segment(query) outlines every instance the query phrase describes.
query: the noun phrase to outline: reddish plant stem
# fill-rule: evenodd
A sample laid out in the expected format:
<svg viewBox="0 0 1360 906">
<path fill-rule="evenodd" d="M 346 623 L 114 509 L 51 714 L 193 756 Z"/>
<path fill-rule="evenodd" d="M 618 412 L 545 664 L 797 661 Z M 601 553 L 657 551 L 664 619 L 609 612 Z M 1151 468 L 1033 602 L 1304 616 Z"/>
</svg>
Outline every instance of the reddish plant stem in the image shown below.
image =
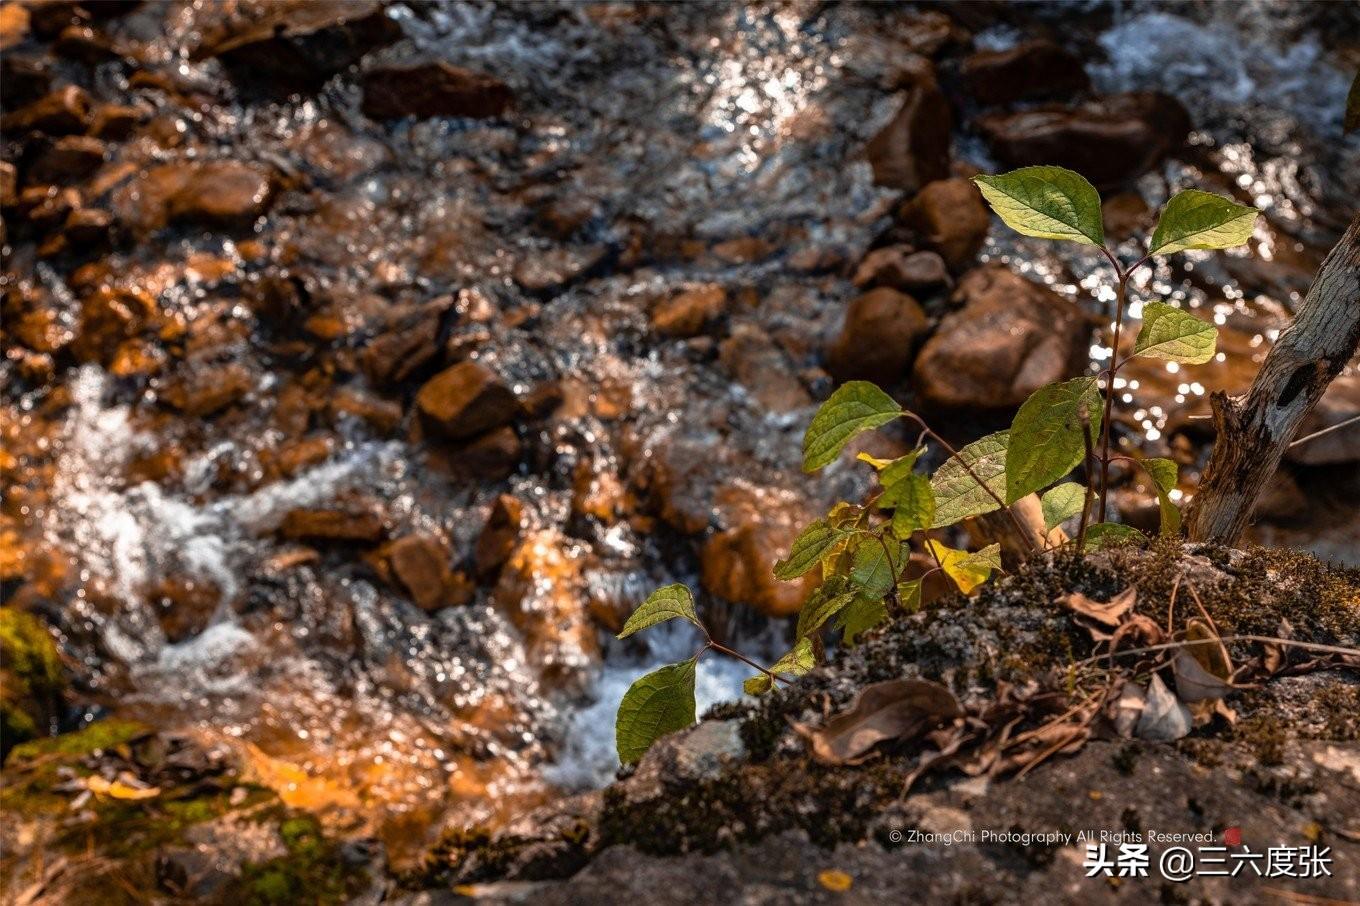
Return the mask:
<svg viewBox="0 0 1360 906">
<path fill-rule="evenodd" d="M 1110 365 L 1105 371 L 1105 393 L 1102 428 L 1101 452 L 1100 456 L 1101 472 L 1098 522 L 1106 522 L 1111 435 L 1112 410 L 1115 391 L 1114 380 L 1120 364 L 1118 359 L 1123 320 L 1126 304 L 1126 288 L 1129 275 L 1128 271 L 1119 271 L 1116 305 L 1116 313 L 1111 352 Z"/>
<path fill-rule="evenodd" d="M 727 655 L 769 676 L 772 681 L 791 685 L 790 682 L 736 651 L 721 644 L 708 637 L 705 648 L 710 648 Z"/>
</svg>

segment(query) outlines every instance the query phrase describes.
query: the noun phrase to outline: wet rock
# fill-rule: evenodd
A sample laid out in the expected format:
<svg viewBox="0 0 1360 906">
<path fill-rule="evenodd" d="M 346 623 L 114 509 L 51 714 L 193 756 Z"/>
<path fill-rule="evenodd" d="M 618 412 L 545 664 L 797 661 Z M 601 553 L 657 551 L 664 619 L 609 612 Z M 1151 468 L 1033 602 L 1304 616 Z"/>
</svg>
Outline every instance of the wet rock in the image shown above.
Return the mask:
<svg viewBox="0 0 1360 906">
<path fill-rule="evenodd" d="M 1018 406 L 1037 388 L 1080 372 L 1085 360 L 1089 331 L 1078 308 L 1052 291 L 1016 275 L 1005 267 L 991 266 L 973 270 L 963 278 L 955 295 L 964 307 L 947 315 L 919 353 L 913 371 L 913 383 L 926 401 L 940 408 L 974 407 L 985 410 Z"/>
<path fill-rule="evenodd" d="M 417 375 L 436 362 L 441 350 L 440 338 L 443 319 L 452 301 L 446 297 L 429 303 L 412 312 L 404 312 L 388 319 L 380 334 L 369 341 L 360 355 L 362 370 L 376 387 L 392 387 Z"/>
<path fill-rule="evenodd" d="M 149 596 L 155 610 L 157 618 L 168 642 L 175 644 L 201 634 L 211 623 L 219 608 L 221 597 L 220 590 L 212 583 L 174 575 L 159 582 Z"/>
<path fill-rule="evenodd" d="M 371 543 L 380 540 L 384 533 L 383 520 L 379 513 L 369 508 L 352 507 L 343 509 L 294 509 L 286 514 L 280 528 L 281 535 L 288 540 L 360 542 Z"/>
<path fill-rule="evenodd" d="M 899 220 L 919 234 L 924 243 L 940 255 L 951 270 L 958 273 L 971 263 L 985 241 L 990 225 L 990 216 L 980 193 L 970 180 L 959 178 L 936 180 L 925 186 L 917 196 L 903 205 L 898 213 Z"/>
<path fill-rule="evenodd" d="M 523 457 L 523 445 L 516 431 L 509 425 L 485 433 L 473 439 L 464 446 L 456 450 L 440 451 L 444 458 L 444 470 L 453 476 L 469 480 L 500 481 L 513 473 Z"/>
<path fill-rule="evenodd" d="M 542 207 L 538 212 L 538 220 L 551 235 L 564 241 L 574 235 L 589 223 L 601 216 L 600 202 L 588 195 L 572 193 L 555 198 Z"/>
<path fill-rule="evenodd" d="M 734 325 L 729 336 L 720 346 L 720 361 L 732 376 L 768 410 L 780 412 L 790 411 L 809 405 L 812 400 L 806 389 L 794 374 L 783 351 L 758 325 L 747 323 Z"/>
<path fill-rule="evenodd" d="M 511 553 L 502 567 L 493 595 L 496 604 L 524 635 L 530 661 L 549 682 L 558 684 L 580 678 L 582 670 L 594 663 L 598 655 L 597 631 L 588 613 L 588 596 L 584 572 L 589 557 L 575 544 L 552 529 L 527 535 Z"/>
<path fill-rule="evenodd" d="M 103 162 L 105 154 L 105 144 L 98 139 L 86 136 L 66 136 L 57 140 L 35 160 L 29 172 L 29 180 L 37 182 L 79 181 L 95 171 Z"/>
<path fill-rule="evenodd" d="M 945 261 L 939 254 L 929 251 L 914 251 L 910 245 L 894 245 L 870 251 L 860 263 L 853 278 L 854 285 L 862 289 L 885 287 L 905 292 L 926 292 L 949 287 L 952 283 Z"/>
<path fill-rule="evenodd" d="M 386 546 L 384 554 L 392 575 L 418 606 L 427 611 L 466 603 L 469 598 L 467 582 L 458 583 L 452 569 L 450 551 L 438 538 L 424 534 L 415 534 L 400 538 Z"/>
<path fill-rule="evenodd" d="M 111 199 L 112 210 L 120 222 L 137 232 L 151 232 L 173 222 L 193 223 L 226 228 L 238 228 L 249 225 L 266 212 L 273 197 L 275 186 L 271 170 L 263 165 L 229 160 L 185 161 L 156 166 L 117 191 Z"/>
<path fill-rule="evenodd" d="M 0 5 L 0 50 L 6 51 L 24 41 L 30 31 L 30 15 L 28 9 L 18 3 L 10 3 Z"/>
<path fill-rule="evenodd" d="M 959 43 L 967 38 L 966 33 L 942 12 L 930 10 L 911 14 L 893 31 L 893 37 L 910 51 L 928 56 L 934 56 L 949 43 Z"/>
<path fill-rule="evenodd" d="M 701 580 L 705 590 L 729 601 L 747 605 L 770 617 L 786 617 L 798 612 L 817 580 L 811 573 L 801 581 L 785 582 L 776 579 L 772 573 L 775 561 L 786 555 L 794 539 L 811 518 L 804 507 L 794 498 L 735 484 L 721 490 L 716 501 L 724 528 L 706 540 L 701 553 Z"/>
<path fill-rule="evenodd" d="M 10 52 L 0 55 L 0 81 L 5 87 L 5 103 L 7 107 L 16 108 L 37 100 L 51 91 L 52 73 L 48 58 L 34 56 L 18 52 Z M 6 3 L 3 9 L 14 9 L 18 4 Z"/>
<path fill-rule="evenodd" d="M 847 308 L 843 327 L 829 348 L 826 357 L 826 369 L 839 381 L 862 379 L 885 385 L 895 383 L 907 370 L 918 345 L 929 329 L 929 322 L 922 308 L 911 296 L 887 287 L 880 287 L 852 300 Z"/>
<path fill-rule="evenodd" d="M 51 92 L 45 96 L 0 118 L 0 129 L 11 135 L 29 132 L 39 132 L 51 135 L 66 135 L 83 132 L 87 125 L 90 109 L 89 97 L 84 90 L 74 85 L 67 85 Z"/>
<path fill-rule="evenodd" d="M 1073 106 L 1052 105 L 1015 113 L 998 113 L 979 117 L 975 122 L 1003 166 L 1057 165 L 1078 171 L 1101 189 L 1116 186 L 1146 172 L 1182 146 L 1192 125 L 1188 112 L 1175 98 L 1154 91 L 1109 96 Z"/>
<path fill-rule="evenodd" d="M 112 60 L 119 59 L 122 55 L 112 41 L 105 35 L 84 24 L 72 24 L 62 30 L 52 45 L 53 51 L 60 56 L 89 65 L 94 65 Z"/>
<path fill-rule="evenodd" d="M 949 172 L 952 118 L 947 100 L 932 77 L 925 77 L 916 81 L 906 92 L 899 110 L 890 122 L 868 142 L 866 152 L 873 171 L 876 184 L 913 193 L 929 182 L 947 177 Z"/>
<path fill-rule="evenodd" d="M 93 111 L 89 128 L 89 134 L 94 137 L 111 141 L 121 141 L 127 139 L 136 127 L 144 118 L 143 111 L 134 106 L 118 104 L 106 104 L 98 107 Z"/>
<path fill-rule="evenodd" d="M 1119 238 L 1127 238 L 1149 225 L 1150 211 L 1147 204 L 1137 192 L 1120 192 L 1102 201 L 1102 216 L 1105 233 L 1109 236 Z"/>
<path fill-rule="evenodd" d="M 391 65 L 372 67 L 362 77 L 363 97 L 362 108 L 365 115 L 378 120 L 395 119 L 410 116 L 423 119 L 438 116 L 480 118 L 494 118 L 502 115 L 513 101 L 512 92 L 505 83 L 487 74 L 438 61 L 411 65 Z"/>
<path fill-rule="evenodd" d="M 651 312 L 651 324 L 658 333 L 666 336 L 687 338 L 699 335 L 707 324 L 719 318 L 725 311 L 727 303 L 727 291 L 719 284 L 708 284 L 683 291 L 657 304 Z"/>
<path fill-rule="evenodd" d="M 82 301 L 79 325 L 71 349 L 78 361 L 109 363 L 120 344 L 154 326 L 158 318 L 159 308 L 155 300 L 146 292 L 137 290 L 123 290 L 103 286 Z"/>
<path fill-rule="evenodd" d="M 353 388 L 341 388 L 332 395 L 329 401 L 329 406 L 332 417 L 337 418 L 342 415 L 355 417 L 364 420 L 379 434 L 388 435 L 392 434 L 400 424 L 403 412 L 399 404 Z"/>
<path fill-rule="evenodd" d="M 769 257 L 773 253 L 774 249 L 769 242 L 759 236 L 742 236 L 719 242 L 711 248 L 712 254 L 723 262 L 734 265 L 755 263 Z"/>
<path fill-rule="evenodd" d="M 1023 42 L 1006 50 L 984 50 L 973 53 L 964 59 L 960 67 L 960 73 L 965 90 L 982 105 L 1003 105 L 1021 101 L 1072 95 L 1086 90 L 1090 83 L 1080 59 L 1055 43 L 1041 39 Z"/>
<path fill-rule="evenodd" d="M 72 247 L 81 247 L 93 245 L 103 242 L 108 237 L 113 225 L 113 217 L 108 211 L 88 208 L 71 211 L 63 226 L 63 236 Z"/>
<path fill-rule="evenodd" d="M 13 164 L 6 162 L 0 162 L 0 207 L 8 208 L 14 206 L 18 200 L 17 171 Z"/>
<path fill-rule="evenodd" d="M 431 433 L 451 439 L 465 439 L 511 423 L 519 409 L 515 394 L 489 369 L 475 361 L 463 361 L 441 372 L 420 388 L 414 402 L 421 415 L 423 423 Z"/>
<path fill-rule="evenodd" d="M 531 293 L 548 294 L 558 292 L 590 273 L 603 259 L 607 249 L 602 244 L 583 247 L 557 247 L 544 251 L 531 253 L 517 264 L 514 271 L 514 279 L 523 288 Z"/>
<path fill-rule="evenodd" d="M 401 35 L 400 26 L 384 11 L 384 4 L 375 0 L 288 0 L 252 7 L 249 17 L 228 19 L 221 28 L 207 35 L 190 57 L 199 60 L 215 57 L 221 60 L 237 80 L 254 89 L 273 93 L 315 89 L 333 74 L 358 62 L 365 54 L 396 41 Z"/>
<path fill-rule="evenodd" d="M 246 396 L 254 387 L 255 381 L 250 371 L 238 362 L 215 365 L 186 366 L 169 383 L 161 395 L 165 403 L 186 415 L 197 417 L 205 417 L 222 411 Z"/>
<path fill-rule="evenodd" d="M 475 549 L 474 561 L 477 574 L 484 577 L 494 574 L 509 557 L 517 544 L 523 524 L 524 509 L 522 501 L 508 494 L 500 494 L 493 505 L 486 524 L 478 538 Z"/>
<path fill-rule="evenodd" d="M 1360 373 L 1352 372 L 1335 378 L 1297 433 L 1300 438 L 1339 425 L 1360 416 Z M 1292 462 L 1312 466 L 1354 462 L 1360 462 L 1360 422 L 1353 422 L 1288 450 L 1285 456 Z"/>
</svg>

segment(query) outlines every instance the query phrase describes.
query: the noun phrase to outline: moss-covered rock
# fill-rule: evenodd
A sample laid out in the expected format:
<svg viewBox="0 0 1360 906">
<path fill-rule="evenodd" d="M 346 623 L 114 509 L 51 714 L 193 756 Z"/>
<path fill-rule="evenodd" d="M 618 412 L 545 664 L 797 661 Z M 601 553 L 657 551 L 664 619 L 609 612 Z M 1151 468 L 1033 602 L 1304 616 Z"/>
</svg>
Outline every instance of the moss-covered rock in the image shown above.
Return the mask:
<svg viewBox="0 0 1360 906">
<path fill-rule="evenodd" d="M 8 607 L 0 608 L 0 763 L 15 745 L 46 735 L 59 711 L 64 683 L 61 660 L 50 634 L 40 621 L 31 614 Z"/>
</svg>

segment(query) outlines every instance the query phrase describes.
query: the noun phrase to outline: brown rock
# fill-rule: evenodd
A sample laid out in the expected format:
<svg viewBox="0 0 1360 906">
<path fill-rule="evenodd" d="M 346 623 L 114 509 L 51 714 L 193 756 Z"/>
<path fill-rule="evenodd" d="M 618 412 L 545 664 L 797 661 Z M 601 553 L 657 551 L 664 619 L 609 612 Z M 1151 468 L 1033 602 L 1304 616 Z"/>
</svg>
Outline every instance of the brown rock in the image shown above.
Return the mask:
<svg viewBox="0 0 1360 906">
<path fill-rule="evenodd" d="M 89 135 L 102 139 L 113 141 L 122 141 L 130 136 L 138 123 L 144 118 L 142 111 L 133 106 L 114 104 L 105 104 L 95 109 L 92 115 L 89 130 Z"/>
<path fill-rule="evenodd" d="M 852 300 L 847 308 L 844 325 L 827 352 L 826 369 L 839 381 L 862 379 L 885 385 L 895 383 L 907 371 L 918 344 L 930 329 L 927 317 L 914 298 L 891 288 L 880 287 Z"/>
<path fill-rule="evenodd" d="M 811 398 L 806 389 L 796 376 L 783 351 L 758 325 L 741 322 L 733 327 L 729 336 L 720 344 L 719 359 L 728 372 L 754 396 L 768 410 L 782 412 L 798 409 L 811 404 Z"/>
<path fill-rule="evenodd" d="M 103 163 L 105 152 L 104 143 L 98 139 L 86 136 L 66 136 L 58 139 L 35 160 L 28 174 L 31 181 L 49 183 L 79 181 L 95 171 Z"/>
<path fill-rule="evenodd" d="M 232 228 L 248 225 L 265 213 L 273 196 L 274 186 L 271 170 L 261 165 L 227 160 L 213 161 L 184 161 L 156 166 L 118 190 L 111 199 L 112 209 L 120 222 L 137 231 L 146 232 L 160 229 L 170 222 L 185 222 Z"/>
<path fill-rule="evenodd" d="M 107 364 L 112 358 L 119 344 L 154 326 L 158 319 L 159 309 L 154 299 L 143 290 L 121 290 L 104 287 L 97 290 L 82 301 L 80 321 L 71 350 L 79 361 Z"/>
<path fill-rule="evenodd" d="M 32 56 L 19 52 L 0 53 L 0 82 L 4 87 L 5 106 L 15 108 L 32 102 L 44 96 L 52 89 L 52 69 L 50 58 L 43 56 Z M 16 3 L 5 3 L 5 9 L 16 7 Z"/>
<path fill-rule="evenodd" d="M 931 182 L 914 198 L 903 205 L 899 212 L 900 219 L 921 236 L 922 240 L 941 256 L 950 269 L 958 273 L 970 263 L 984 243 L 990 226 L 990 217 L 980 193 L 971 181 L 959 177 Z"/>
<path fill-rule="evenodd" d="M 515 430 L 508 425 L 480 435 L 458 450 L 446 452 L 452 467 L 446 470 L 457 477 L 473 480 L 489 481 L 499 481 L 512 474 L 522 458 L 523 453 L 522 444 Z"/>
<path fill-rule="evenodd" d="M 868 143 L 866 150 L 876 184 L 913 193 L 929 182 L 947 177 L 949 173 L 952 118 L 947 101 L 932 78 L 921 78 L 906 91 L 902 104 L 894 118 Z"/>
<path fill-rule="evenodd" d="M 175 644 L 200 634 L 210 625 L 220 606 L 221 596 L 220 590 L 213 583 L 179 576 L 165 578 L 153 589 L 150 596 L 155 608 L 157 618 L 168 642 Z"/>
<path fill-rule="evenodd" d="M 0 6 L 0 50 L 7 50 L 23 42 L 29 33 L 30 23 L 30 15 L 28 10 L 19 3 L 7 2 Z"/>
<path fill-rule="evenodd" d="M 916 358 L 912 380 L 925 401 L 939 408 L 999 409 L 1018 406 L 1038 387 L 1079 373 L 1085 362 L 1090 331 L 1078 308 L 1049 289 L 1021 278 L 1003 266 L 988 266 L 967 273 L 955 294 L 964 307 L 947 315 Z"/>
<path fill-rule="evenodd" d="M 1037 165 L 1061 165 L 1081 173 L 1099 188 L 1114 187 L 1148 171 L 1182 146 L 1192 125 L 1188 114 L 1178 100 L 1152 91 L 1109 96 L 1074 106 L 1052 105 L 1016 113 L 998 113 L 979 117 L 976 122 L 1001 164 L 1010 167 Z"/>
<path fill-rule="evenodd" d="M 356 417 L 364 420 L 380 434 L 391 435 L 400 424 L 402 416 L 401 406 L 396 402 L 385 400 L 362 391 L 349 388 L 340 388 L 329 399 L 330 412 L 333 418 L 343 415 Z"/>
<path fill-rule="evenodd" d="M 187 367 L 173 379 L 162 393 L 161 398 L 170 406 L 189 416 L 202 417 L 214 414 L 230 406 L 245 396 L 254 386 L 254 379 L 247 368 L 237 362 L 218 365 Z"/>
<path fill-rule="evenodd" d="M 960 39 L 959 30 L 950 18 L 942 12 L 932 10 L 911 14 L 893 33 L 893 37 L 904 45 L 910 51 L 932 57 L 941 50 L 946 44 Z"/>
<path fill-rule="evenodd" d="M 280 529 L 282 536 L 289 540 L 363 542 L 370 543 L 380 540 L 384 532 L 382 518 L 378 513 L 368 509 L 295 509 L 286 514 Z"/>
<path fill-rule="evenodd" d="M 100 63 L 121 58 L 121 54 L 112 41 L 105 35 L 84 24 L 72 24 L 63 29 L 53 43 L 52 50 L 60 56 L 90 65 L 96 65 Z"/>
<path fill-rule="evenodd" d="M 382 388 L 395 386 L 417 375 L 436 362 L 441 350 L 440 339 L 442 319 L 448 308 L 448 301 L 435 300 L 413 312 L 408 312 L 389 319 L 381 333 L 369 341 L 360 354 L 360 364 L 365 374 L 373 385 Z"/>
<path fill-rule="evenodd" d="M 718 502 L 726 528 L 707 539 L 701 553 L 701 580 L 705 591 L 736 603 L 745 604 L 770 617 L 778 618 L 795 615 L 818 580 L 812 573 L 797 583 L 776 580 L 772 571 L 776 561 L 786 555 L 793 541 L 810 518 L 801 506 L 789 499 L 743 485 L 725 488 L 720 493 Z"/>
<path fill-rule="evenodd" d="M 862 259 L 853 279 L 854 285 L 863 289 L 886 287 L 906 292 L 929 291 L 950 286 L 952 282 L 945 262 L 938 253 L 927 251 L 916 252 L 908 245 L 894 245 L 871 251 Z"/>
<path fill-rule="evenodd" d="M 412 116 L 423 119 L 437 116 L 483 118 L 501 117 L 514 98 L 506 83 L 489 75 L 438 61 L 413 65 L 375 67 L 364 73 L 362 110 L 370 118 L 381 120 Z"/>
<path fill-rule="evenodd" d="M 1089 79 L 1079 58 L 1053 42 L 1041 39 L 1024 42 L 1006 50 L 986 50 L 975 52 L 964 59 L 960 68 L 960 74 L 965 88 L 971 96 L 984 105 L 996 105 L 1076 94 L 1089 88 Z"/>
<path fill-rule="evenodd" d="M 774 250 L 770 243 L 760 237 L 752 236 L 742 236 L 720 242 L 712 247 L 711 251 L 720 260 L 730 264 L 750 264 L 764 259 L 770 256 Z"/>
<path fill-rule="evenodd" d="M 653 328 L 663 335 L 675 337 L 692 337 L 702 333 L 705 325 L 719 318 L 725 312 L 727 301 L 726 289 L 717 284 L 708 284 L 683 291 L 661 302 L 652 310 L 651 321 Z"/>
<path fill-rule="evenodd" d="M 494 574 L 508 558 L 518 542 L 523 524 L 523 503 L 511 495 L 501 494 L 497 498 L 476 544 L 474 555 L 474 561 L 477 574 L 484 577 Z"/>
<path fill-rule="evenodd" d="M 587 609 L 589 594 L 585 574 L 588 558 L 580 548 L 552 529 L 528 535 L 517 545 L 503 565 L 493 596 L 497 605 L 523 634 L 531 663 L 539 669 L 545 681 L 552 683 L 569 682 L 594 661 L 598 653 L 597 631 Z"/>
<path fill-rule="evenodd" d="M 463 361 L 441 372 L 421 387 L 415 398 L 415 403 L 427 428 L 432 432 L 453 439 L 465 439 L 508 424 L 515 418 L 518 407 L 515 395 L 493 372 L 475 361 Z"/>
<path fill-rule="evenodd" d="M 548 294 L 561 291 L 591 271 L 603 258 L 607 250 L 604 246 L 599 244 L 583 247 L 560 246 L 541 252 L 534 252 L 517 263 L 514 272 L 514 279 L 523 288 L 534 293 Z"/>
<path fill-rule="evenodd" d="M 1150 210 L 1141 196 L 1135 192 L 1120 192 L 1102 201 L 1102 214 L 1104 229 L 1107 236 L 1118 238 L 1129 238 L 1140 229 L 1148 225 Z"/>
<path fill-rule="evenodd" d="M 17 171 L 13 164 L 6 162 L 0 162 L 0 207 L 12 207 L 18 202 Z"/>
<path fill-rule="evenodd" d="M 39 132 L 51 135 L 64 135 L 83 132 L 88 122 L 90 105 L 88 96 L 83 89 L 73 85 L 68 85 L 55 90 L 39 99 L 0 118 L 0 129 L 11 135 L 28 132 Z"/>
<path fill-rule="evenodd" d="M 380 0 L 286 0 L 258 6 L 262 14 L 245 19 L 229 17 L 220 28 L 207 34 L 191 56 L 194 60 L 219 57 L 238 81 L 272 93 L 314 89 L 333 74 L 351 66 L 369 52 L 393 42 L 402 36 L 399 24 L 387 15 Z"/>
<path fill-rule="evenodd" d="M 69 243 L 76 247 L 96 244 L 107 237 L 113 225 L 113 217 L 108 211 L 88 208 L 71 211 L 63 225 L 63 234 Z"/>
<path fill-rule="evenodd" d="M 414 534 L 397 539 L 386 547 L 385 554 L 392 575 L 418 606 L 427 611 L 433 611 L 444 607 L 467 602 L 464 583 L 456 583 L 449 550 L 440 540 L 430 535 Z"/>
</svg>

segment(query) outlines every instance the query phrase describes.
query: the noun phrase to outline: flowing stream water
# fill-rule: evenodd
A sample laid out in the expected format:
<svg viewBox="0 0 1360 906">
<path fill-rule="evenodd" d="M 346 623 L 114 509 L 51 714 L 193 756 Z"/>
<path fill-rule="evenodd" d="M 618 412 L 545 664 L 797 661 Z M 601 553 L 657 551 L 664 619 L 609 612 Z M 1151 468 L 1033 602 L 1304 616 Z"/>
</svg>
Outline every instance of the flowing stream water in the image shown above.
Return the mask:
<svg viewBox="0 0 1360 906">
<path fill-rule="evenodd" d="M 602 785 L 614 774 L 613 713 L 628 684 L 650 666 L 688 656 L 697 644 L 693 630 L 676 625 L 625 644 L 561 616 L 568 609 L 620 614 L 666 581 L 699 582 L 694 546 L 658 519 L 582 515 L 581 485 L 621 489 L 651 461 L 681 454 L 702 467 L 681 473 L 676 505 L 710 509 L 713 489 L 736 487 L 756 511 L 861 494 L 865 479 L 846 463 L 810 479 L 799 472 L 801 434 L 829 380 L 815 366 L 851 291 L 844 275 L 798 269 L 798 254 L 830 249 L 853 262 L 883 229 L 898 194 L 875 186 L 861 147 L 893 113 L 891 11 L 867 5 L 690 4 L 642 8 L 444 3 L 389 7 L 414 51 L 495 74 L 513 88 L 519 108 L 513 123 L 435 119 L 382 126 L 358 115 L 358 90 L 343 74 L 302 100 L 242 102 L 223 86 L 217 63 L 178 61 L 179 79 L 208 101 L 192 113 L 163 113 L 175 142 L 122 149 L 137 168 L 186 154 L 267 161 L 313 188 L 287 195 L 245 237 L 192 229 L 165 230 L 106 259 L 108 284 L 148 288 L 224 361 L 244 368 L 250 388 L 228 417 L 172 420 L 157 414 L 166 386 L 84 363 L 57 378 L 70 404 L 49 418 L 50 386 L 5 395 L 51 465 L 45 495 L 21 516 L 67 571 L 56 622 L 93 706 L 231 741 L 295 803 L 361 815 L 390 841 L 422 842 L 439 823 L 501 818 L 561 793 Z M 1280 4 L 1146 5 L 1076 3 L 979 29 L 977 45 L 1002 48 L 1062 18 L 1099 91 L 1160 88 L 1182 99 L 1198 127 L 1191 143 L 1270 215 L 1273 241 L 1315 249 L 1355 204 L 1359 151 L 1337 125 L 1349 80 L 1306 9 Z M 432 466 L 421 443 L 337 416 L 325 456 L 284 477 L 268 469 L 293 388 L 324 384 L 325 362 L 245 298 L 243 273 L 290 269 L 355 334 L 385 308 L 451 293 L 458 316 L 449 334 L 525 396 L 549 382 L 561 387 L 562 408 L 526 436 L 524 462 L 506 482 L 467 481 Z M 479 586 L 469 604 L 426 613 L 380 580 L 348 551 L 304 554 L 277 533 L 288 511 L 350 499 L 379 500 L 393 534 L 434 533 L 467 558 L 500 492 L 524 502 L 522 582 L 509 609 L 502 589 Z M 1131 378 L 1124 401 L 1151 449 L 1210 389 L 1249 374 L 1308 282 L 1243 257 L 1190 254 L 1192 274 L 1160 268 L 1139 283 L 1137 297 L 1175 297 L 1242 334 L 1242 345 L 1194 379 L 1164 372 Z M 1099 256 L 993 230 L 981 260 L 1001 261 L 1089 307 L 1111 276 Z M 727 287 L 739 350 L 658 338 L 647 329 L 649 301 L 706 282 Z M 211 6 L 131 13 L 121 26 L 172 61 L 211 23 Z M 209 592 L 205 627 L 172 641 L 160 621 L 158 592 L 168 582 Z M 709 619 L 757 656 L 776 652 L 779 629 L 747 611 L 711 604 Z M 710 655 L 699 667 L 700 708 L 738 696 L 746 667 Z M 76 311 L 71 276 L 38 259 L 9 264 L 68 312 Z M 1201 167 L 1171 162 L 1144 176 L 1138 188 L 1155 207 L 1175 185 L 1201 182 Z M 587 213 L 565 240 L 536 219 L 543 198 L 571 200 Z M 1354 561 L 1353 536 L 1318 531 L 1288 538 Z M 140 478 L 136 466 L 172 449 L 181 464 L 170 475 Z M 985 170 L 993 165 L 977 140 L 960 133 L 956 155 Z M 638 266 L 637 242 L 683 250 Z M 535 279 L 531 269 L 568 269 L 568 279 Z M 720 244 L 756 237 L 762 250 Z"/>
</svg>

